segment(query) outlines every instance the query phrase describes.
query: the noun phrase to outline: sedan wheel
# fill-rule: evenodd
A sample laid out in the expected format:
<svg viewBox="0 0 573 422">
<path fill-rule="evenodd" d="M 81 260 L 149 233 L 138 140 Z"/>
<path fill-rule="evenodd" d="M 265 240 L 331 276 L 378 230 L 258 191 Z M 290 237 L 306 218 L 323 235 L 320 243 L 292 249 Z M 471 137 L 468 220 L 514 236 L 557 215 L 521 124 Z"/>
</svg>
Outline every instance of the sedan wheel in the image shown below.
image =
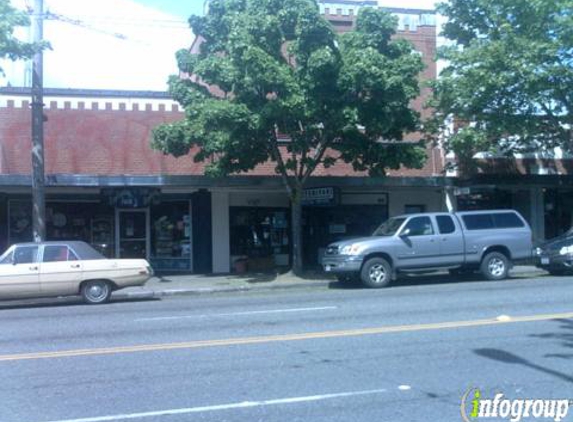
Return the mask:
<svg viewBox="0 0 573 422">
<path fill-rule="evenodd" d="M 384 258 L 372 258 L 365 263 L 361 271 L 361 280 L 365 286 L 373 288 L 379 288 L 388 286 L 390 284 L 392 276 L 392 270 L 390 265 Z"/>
<path fill-rule="evenodd" d="M 83 283 L 81 289 L 81 295 L 84 301 L 88 304 L 99 304 L 104 303 L 108 301 L 111 295 L 112 291 L 111 287 L 109 283 L 103 280 L 94 280 Z"/>
</svg>

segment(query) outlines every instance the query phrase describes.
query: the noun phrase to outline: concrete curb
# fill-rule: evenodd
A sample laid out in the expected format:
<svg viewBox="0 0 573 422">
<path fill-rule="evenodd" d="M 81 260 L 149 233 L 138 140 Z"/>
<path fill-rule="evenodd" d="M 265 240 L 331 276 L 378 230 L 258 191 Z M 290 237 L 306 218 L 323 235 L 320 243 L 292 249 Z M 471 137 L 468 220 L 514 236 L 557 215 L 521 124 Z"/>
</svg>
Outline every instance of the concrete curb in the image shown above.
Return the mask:
<svg viewBox="0 0 573 422">
<path fill-rule="evenodd" d="M 262 283 L 250 285 L 228 286 L 215 286 L 211 287 L 199 286 L 182 287 L 162 289 L 156 289 L 143 287 L 142 290 L 134 291 L 124 291 L 120 290 L 113 293 L 113 298 L 118 299 L 150 299 L 175 296 L 198 295 L 240 292 L 261 291 L 284 290 L 304 288 L 313 288 L 326 286 L 335 280 L 329 279 L 316 281 L 298 281 L 294 282 L 284 281 L 273 281 L 266 285 Z M 520 271 L 511 271 L 510 278 L 523 278 L 536 277 L 547 274 L 544 270 L 538 269 L 529 269 Z"/>
<path fill-rule="evenodd" d="M 262 285 L 252 286 L 207 287 L 197 287 L 157 290 L 127 291 L 120 290 L 113 293 L 113 298 L 118 299 L 149 299 L 174 296 L 211 294 L 256 291 L 285 290 L 290 289 L 314 287 L 321 287 L 327 285 L 334 280 L 324 280 L 326 281 L 303 282 L 298 282 L 295 284 L 286 284 L 289 282 L 284 282 L 285 284 Z"/>
</svg>

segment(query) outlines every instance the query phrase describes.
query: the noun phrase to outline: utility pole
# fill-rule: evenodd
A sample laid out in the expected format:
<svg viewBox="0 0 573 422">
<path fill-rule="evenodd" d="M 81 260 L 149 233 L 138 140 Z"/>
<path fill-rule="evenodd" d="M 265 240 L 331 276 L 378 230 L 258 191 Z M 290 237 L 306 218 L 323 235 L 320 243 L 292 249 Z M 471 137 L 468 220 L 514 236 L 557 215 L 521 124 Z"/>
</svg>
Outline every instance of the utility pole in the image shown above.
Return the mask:
<svg viewBox="0 0 573 422">
<path fill-rule="evenodd" d="M 44 122 L 43 107 L 43 54 L 41 49 L 33 56 L 32 71 L 32 100 L 31 104 L 32 110 L 32 151 L 31 155 L 32 163 L 32 201 L 33 241 L 38 242 L 45 240 L 46 236 L 45 209 L 45 187 L 44 164 L 44 133 L 43 126 Z M 32 24 L 33 36 L 33 41 L 38 43 L 43 40 L 43 21 L 44 15 L 43 4 L 43 0 L 34 0 L 34 12 Z"/>
</svg>

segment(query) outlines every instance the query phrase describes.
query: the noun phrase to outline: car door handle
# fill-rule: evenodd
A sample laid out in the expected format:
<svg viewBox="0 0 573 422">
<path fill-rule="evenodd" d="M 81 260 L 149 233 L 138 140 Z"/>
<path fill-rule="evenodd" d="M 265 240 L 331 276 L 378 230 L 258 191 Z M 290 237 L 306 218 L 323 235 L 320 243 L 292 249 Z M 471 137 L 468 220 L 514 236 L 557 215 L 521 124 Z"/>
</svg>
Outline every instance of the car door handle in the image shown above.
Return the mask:
<svg viewBox="0 0 573 422">
<path fill-rule="evenodd" d="M 33 271 L 38 270 L 38 266 L 30 266 L 29 269 L 31 270 L 35 270 Z"/>
<path fill-rule="evenodd" d="M 80 268 L 80 264 L 74 264 L 70 266 L 72 267 L 70 268 Z"/>
</svg>

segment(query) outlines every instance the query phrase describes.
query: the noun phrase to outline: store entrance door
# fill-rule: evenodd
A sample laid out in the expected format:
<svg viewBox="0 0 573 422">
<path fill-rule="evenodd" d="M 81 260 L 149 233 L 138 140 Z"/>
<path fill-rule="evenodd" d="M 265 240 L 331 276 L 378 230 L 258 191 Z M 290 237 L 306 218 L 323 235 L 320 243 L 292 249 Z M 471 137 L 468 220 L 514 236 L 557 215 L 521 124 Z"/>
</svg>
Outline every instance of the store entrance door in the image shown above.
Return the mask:
<svg viewBox="0 0 573 422">
<path fill-rule="evenodd" d="M 116 210 L 116 255 L 120 258 L 136 258 L 149 259 L 149 213 L 148 209 L 129 210 L 121 209 Z"/>
</svg>

